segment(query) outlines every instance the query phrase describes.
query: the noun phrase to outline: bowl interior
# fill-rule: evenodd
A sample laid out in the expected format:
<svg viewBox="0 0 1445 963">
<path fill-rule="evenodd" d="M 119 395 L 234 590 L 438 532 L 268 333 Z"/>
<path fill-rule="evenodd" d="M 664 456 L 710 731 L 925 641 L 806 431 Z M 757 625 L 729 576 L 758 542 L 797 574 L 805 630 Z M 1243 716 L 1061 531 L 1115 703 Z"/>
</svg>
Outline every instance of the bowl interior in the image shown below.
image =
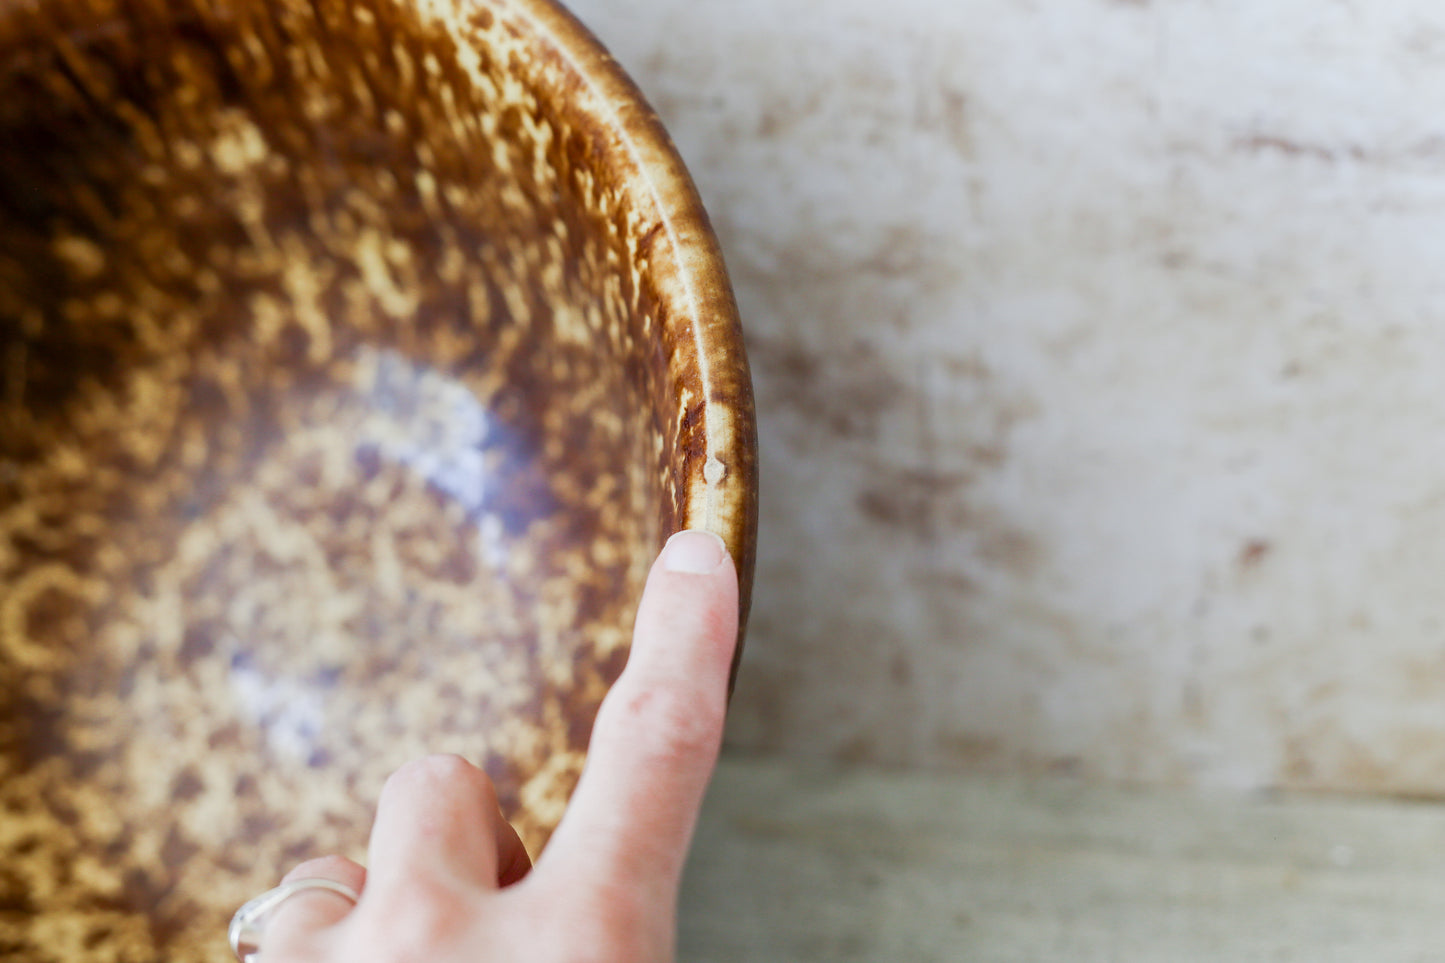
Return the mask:
<svg viewBox="0 0 1445 963">
<path fill-rule="evenodd" d="M 651 557 L 684 508 L 674 349 L 661 337 L 644 204 L 614 171 L 618 151 L 605 128 L 576 109 L 569 63 L 504 8 L 364 0 L 47 0 L 0 4 L 0 688 L 0 948 L 31 960 L 222 960 L 228 913 L 297 860 L 331 851 L 360 855 L 377 789 L 394 766 L 424 752 L 455 751 L 486 767 L 534 853 L 556 823 L 579 773 L 595 707 L 623 664 L 636 599 Z"/>
</svg>

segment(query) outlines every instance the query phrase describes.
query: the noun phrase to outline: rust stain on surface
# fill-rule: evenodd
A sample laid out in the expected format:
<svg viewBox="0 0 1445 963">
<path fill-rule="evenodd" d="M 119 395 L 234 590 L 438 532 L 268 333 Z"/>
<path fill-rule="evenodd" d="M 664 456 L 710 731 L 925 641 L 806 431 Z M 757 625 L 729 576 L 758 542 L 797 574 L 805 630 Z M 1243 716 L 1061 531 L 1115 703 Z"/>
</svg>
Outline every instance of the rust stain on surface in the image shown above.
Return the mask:
<svg viewBox="0 0 1445 963">
<path fill-rule="evenodd" d="M 1265 539 L 1251 539 L 1242 546 L 1238 554 L 1238 564 L 1241 569 L 1247 570 L 1256 568 L 1262 564 L 1273 550 L 1273 546 L 1271 542 Z"/>
</svg>

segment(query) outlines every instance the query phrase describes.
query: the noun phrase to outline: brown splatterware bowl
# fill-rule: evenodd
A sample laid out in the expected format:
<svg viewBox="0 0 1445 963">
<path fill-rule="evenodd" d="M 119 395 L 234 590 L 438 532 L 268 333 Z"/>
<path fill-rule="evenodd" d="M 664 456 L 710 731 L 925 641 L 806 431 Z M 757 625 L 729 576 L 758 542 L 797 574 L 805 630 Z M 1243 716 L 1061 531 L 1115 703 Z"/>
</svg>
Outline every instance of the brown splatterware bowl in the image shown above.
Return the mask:
<svg viewBox="0 0 1445 963">
<path fill-rule="evenodd" d="M 670 531 L 693 526 L 722 534 L 749 581 L 755 520 L 754 434 L 748 371 L 725 271 L 701 205 L 668 139 L 632 84 L 578 23 L 544 0 L 0 0 L 0 957 L 24 961 L 225 961 L 229 913 L 297 860 L 331 851 L 361 855 L 377 790 L 393 767 L 424 752 L 455 751 L 487 767 L 532 850 L 542 846 L 578 777 L 595 708 L 624 662 L 635 606 L 651 559 Z"/>
</svg>

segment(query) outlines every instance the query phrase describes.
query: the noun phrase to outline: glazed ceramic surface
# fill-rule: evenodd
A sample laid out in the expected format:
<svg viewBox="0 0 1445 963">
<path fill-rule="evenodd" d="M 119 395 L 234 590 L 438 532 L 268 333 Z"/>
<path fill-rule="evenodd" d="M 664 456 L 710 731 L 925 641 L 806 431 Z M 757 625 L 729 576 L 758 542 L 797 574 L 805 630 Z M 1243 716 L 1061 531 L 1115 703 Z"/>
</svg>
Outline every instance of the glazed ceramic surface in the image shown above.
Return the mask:
<svg viewBox="0 0 1445 963">
<path fill-rule="evenodd" d="M 707 221 L 666 137 L 634 89 L 580 26 L 542 1 L 404 4 L 383 0 L 0 0 L 0 740 L 0 957 L 41 961 L 223 961 L 228 914 L 298 860 L 332 851 L 360 856 L 377 790 L 396 764 L 428 751 L 456 751 L 485 766 L 534 854 L 558 820 L 581 768 L 594 710 L 625 661 L 632 615 L 651 557 L 671 530 L 703 526 L 722 534 L 750 578 L 755 486 L 750 388 L 735 311 Z"/>
</svg>

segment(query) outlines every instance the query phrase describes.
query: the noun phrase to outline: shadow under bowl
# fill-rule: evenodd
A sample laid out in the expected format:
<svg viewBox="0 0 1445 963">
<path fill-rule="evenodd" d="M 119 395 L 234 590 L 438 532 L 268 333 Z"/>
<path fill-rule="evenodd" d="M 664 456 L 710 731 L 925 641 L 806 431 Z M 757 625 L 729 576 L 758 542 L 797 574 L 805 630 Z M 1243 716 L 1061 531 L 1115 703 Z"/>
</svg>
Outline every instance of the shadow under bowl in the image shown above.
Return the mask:
<svg viewBox="0 0 1445 963">
<path fill-rule="evenodd" d="M 708 220 L 669 140 L 633 86 L 580 25 L 545 0 L 0 0 L 0 956 L 60 961 L 224 960 L 228 914 L 299 860 L 333 851 L 361 856 L 377 790 L 395 766 L 424 752 L 456 752 L 487 768 L 530 849 L 544 845 L 579 775 L 595 710 L 625 660 L 635 605 L 653 555 L 672 530 L 705 527 L 723 536 L 740 565 L 745 618 L 753 555 L 756 478 L 750 383 L 735 308 Z"/>
</svg>

